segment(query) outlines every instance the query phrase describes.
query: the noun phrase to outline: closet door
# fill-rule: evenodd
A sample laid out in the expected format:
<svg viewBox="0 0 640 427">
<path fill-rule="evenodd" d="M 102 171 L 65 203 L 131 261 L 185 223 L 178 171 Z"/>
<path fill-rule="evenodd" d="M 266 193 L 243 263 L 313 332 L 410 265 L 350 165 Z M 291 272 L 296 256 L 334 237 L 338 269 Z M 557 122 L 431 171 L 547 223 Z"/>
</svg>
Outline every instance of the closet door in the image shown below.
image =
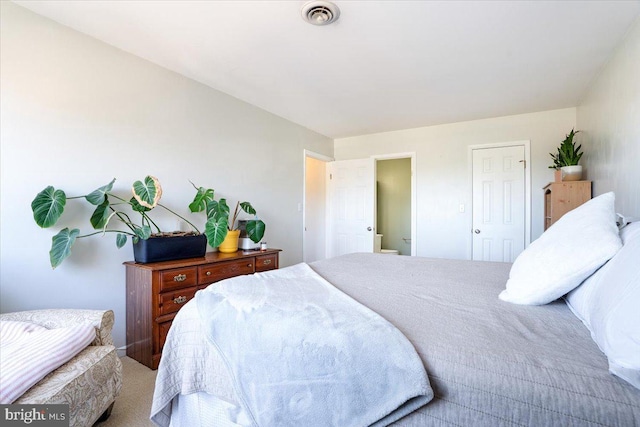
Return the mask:
<svg viewBox="0 0 640 427">
<path fill-rule="evenodd" d="M 513 262 L 519 253 L 523 251 L 525 246 L 525 153 L 522 145 L 473 150 L 473 206 L 472 247 L 474 260 L 506 262 Z"/>
</svg>

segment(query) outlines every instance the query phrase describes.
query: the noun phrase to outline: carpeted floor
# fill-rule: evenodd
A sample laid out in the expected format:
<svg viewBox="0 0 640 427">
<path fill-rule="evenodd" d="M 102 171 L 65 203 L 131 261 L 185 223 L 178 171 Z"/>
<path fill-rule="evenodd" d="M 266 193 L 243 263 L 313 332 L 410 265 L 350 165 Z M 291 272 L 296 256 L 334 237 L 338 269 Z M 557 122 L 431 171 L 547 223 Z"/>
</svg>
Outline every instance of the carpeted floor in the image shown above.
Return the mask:
<svg viewBox="0 0 640 427">
<path fill-rule="evenodd" d="M 156 372 L 128 357 L 121 358 L 123 366 L 123 384 L 121 393 L 116 400 L 111 416 L 104 422 L 95 424 L 95 427 L 146 427 L 155 425 L 149 419 L 156 376 Z"/>
</svg>

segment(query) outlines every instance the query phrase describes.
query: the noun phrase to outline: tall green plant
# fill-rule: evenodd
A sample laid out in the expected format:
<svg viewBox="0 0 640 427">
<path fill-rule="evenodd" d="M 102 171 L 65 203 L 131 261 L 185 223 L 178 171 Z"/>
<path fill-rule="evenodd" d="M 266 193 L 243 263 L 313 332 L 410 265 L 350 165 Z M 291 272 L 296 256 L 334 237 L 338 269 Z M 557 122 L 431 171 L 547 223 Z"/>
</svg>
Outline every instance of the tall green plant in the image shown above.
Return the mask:
<svg viewBox="0 0 640 427">
<path fill-rule="evenodd" d="M 56 269 L 71 253 L 71 249 L 77 239 L 105 233 L 116 233 L 116 246 L 121 249 L 126 243 L 129 236 L 135 244 L 140 239 L 146 240 L 151 236 L 154 228 L 158 233 L 163 232 L 147 213 L 156 207 L 160 207 L 172 213 L 186 222 L 199 234 L 199 230 L 190 222 L 172 210 L 159 203 L 162 193 L 162 188 L 156 177 L 148 176 L 141 181 L 134 181 L 132 188 L 132 197 L 128 200 L 111 192 L 116 179 L 86 195 L 70 197 L 62 190 L 49 186 L 36 195 L 31 204 L 34 220 L 41 228 L 48 228 L 54 226 L 63 214 L 67 200 L 84 199 L 95 207 L 89 221 L 95 231 L 87 234 L 80 234 L 80 230 L 76 228 L 70 229 L 66 227 L 59 231 L 52 239 L 52 245 L 49 253 L 51 266 Z M 125 231 L 113 227 L 112 220 L 120 221 L 125 227 Z M 140 224 L 136 223 L 130 218 L 134 213 L 140 215 Z M 133 212 L 123 211 L 123 206 Z"/>
<path fill-rule="evenodd" d="M 218 201 L 214 200 L 214 190 L 209 188 L 199 187 L 192 183 L 192 184 L 197 191 L 193 201 L 189 206 L 191 212 L 206 212 L 207 221 L 205 227 L 205 235 L 210 246 L 217 247 L 223 242 L 229 231 L 237 229 L 236 224 L 239 214 L 243 211 L 250 215 L 254 215 L 253 219 L 247 221 L 246 226 L 246 231 L 248 236 L 253 242 L 257 243 L 263 238 L 266 228 L 265 222 L 257 218 L 257 212 L 249 202 L 237 202 L 233 215 L 230 215 L 230 209 L 225 198 L 223 198 Z"/>
<path fill-rule="evenodd" d="M 579 161 L 583 154 L 581 151 L 581 145 L 576 146 L 574 140 L 575 135 L 580 132 L 572 129 L 570 133 L 566 135 L 566 137 L 558 148 L 557 154 L 549 153 L 554 163 L 548 168 L 558 169 L 565 166 L 571 166 L 578 165 Z"/>
</svg>

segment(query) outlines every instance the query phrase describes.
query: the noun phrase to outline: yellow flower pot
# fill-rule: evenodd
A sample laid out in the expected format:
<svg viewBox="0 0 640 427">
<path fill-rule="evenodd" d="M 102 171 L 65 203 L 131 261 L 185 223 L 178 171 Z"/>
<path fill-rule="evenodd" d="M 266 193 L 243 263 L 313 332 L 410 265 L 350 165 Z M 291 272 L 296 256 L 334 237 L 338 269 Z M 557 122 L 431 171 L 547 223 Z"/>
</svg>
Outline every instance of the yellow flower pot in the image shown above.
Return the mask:
<svg viewBox="0 0 640 427">
<path fill-rule="evenodd" d="M 240 230 L 229 230 L 224 240 L 218 248 L 219 252 L 226 253 L 232 253 L 238 251 L 238 242 Z"/>
</svg>

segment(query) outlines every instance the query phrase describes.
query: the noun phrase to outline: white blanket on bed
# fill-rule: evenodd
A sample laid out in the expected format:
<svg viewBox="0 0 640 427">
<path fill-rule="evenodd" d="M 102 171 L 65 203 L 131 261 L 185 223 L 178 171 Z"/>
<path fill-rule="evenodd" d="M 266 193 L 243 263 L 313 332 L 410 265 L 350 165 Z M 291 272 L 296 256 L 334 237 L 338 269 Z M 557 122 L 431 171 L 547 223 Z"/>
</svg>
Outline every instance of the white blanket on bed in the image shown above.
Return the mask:
<svg viewBox="0 0 640 427">
<path fill-rule="evenodd" d="M 356 302 L 324 280 L 304 263 L 284 269 L 230 279 L 213 285 L 197 294 L 195 300 L 205 334 L 221 355 L 232 379 L 238 400 L 256 426 L 286 425 L 351 426 L 387 425 L 427 403 L 433 396 L 423 365 L 411 344 L 394 326 L 372 311 Z M 154 408 L 162 407 L 154 402 Z"/>
</svg>

